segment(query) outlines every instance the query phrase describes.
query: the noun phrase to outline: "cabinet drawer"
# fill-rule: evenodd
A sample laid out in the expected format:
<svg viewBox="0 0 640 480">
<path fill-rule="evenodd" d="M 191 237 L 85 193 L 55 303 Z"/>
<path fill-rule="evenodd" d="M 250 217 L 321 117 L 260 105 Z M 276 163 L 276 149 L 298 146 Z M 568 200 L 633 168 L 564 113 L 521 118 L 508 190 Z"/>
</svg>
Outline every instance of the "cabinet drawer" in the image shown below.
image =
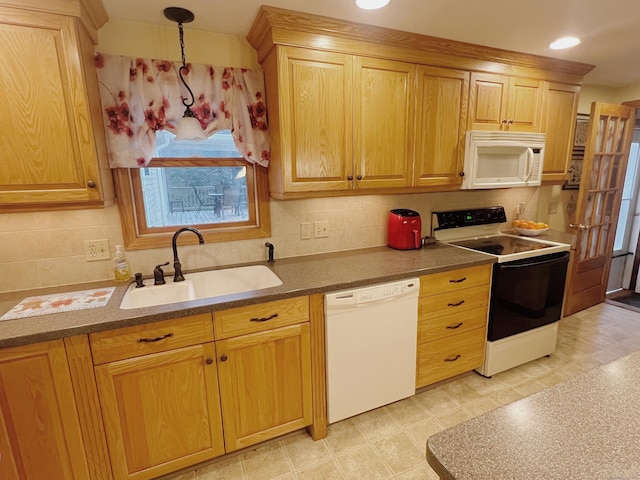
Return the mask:
<svg viewBox="0 0 640 480">
<path fill-rule="evenodd" d="M 485 327 L 487 320 L 487 310 L 485 306 L 484 308 L 477 308 L 450 315 L 444 315 L 426 320 L 420 318 L 418 324 L 418 344 L 439 340 L 453 335 L 457 335 L 471 330 Z"/>
<path fill-rule="evenodd" d="M 259 332 L 283 326 L 305 322 L 309 320 L 309 301 L 307 296 L 281 300 L 221 311 L 214 314 L 215 336 L 217 340 L 255 332 Z"/>
<path fill-rule="evenodd" d="M 466 288 L 490 283 L 492 265 L 485 265 L 450 271 L 433 274 L 421 277 L 421 285 L 420 296 L 431 295 L 454 291 L 461 288 Z"/>
<path fill-rule="evenodd" d="M 207 313 L 198 315 L 134 326 L 90 334 L 90 341 L 94 364 L 100 364 L 197 344 L 213 341 L 213 327 L 211 315 Z"/>
<path fill-rule="evenodd" d="M 482 366 L 483 362 L 486 328 L 479 328 L 445 338 L 445 339 L 418 345 L 418 352 L 416 386 L 418 388 L 446 379 Z"/>
<path fill-rule="evenodd" d="M 427 296 L 419 298 L 419 320 L 426 320 L 435 319 L 444 315 L 459 314 L 470 310 L 481 309 L 486 309 L 489 302 L 489 284 L 471 288 L 462 289 L 437 295 Z"/>
</svg>

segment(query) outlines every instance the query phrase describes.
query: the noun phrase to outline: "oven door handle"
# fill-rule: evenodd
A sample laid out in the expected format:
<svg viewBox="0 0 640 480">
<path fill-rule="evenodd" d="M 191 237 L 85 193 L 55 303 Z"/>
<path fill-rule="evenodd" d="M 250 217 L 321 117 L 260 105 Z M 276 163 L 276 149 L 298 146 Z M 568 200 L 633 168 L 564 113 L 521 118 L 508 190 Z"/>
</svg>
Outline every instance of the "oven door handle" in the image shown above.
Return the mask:
<svg viewBox="0 0 640 480">
<path fill-rule="evenodd" d="M 509 263 L 497 264 L 500 268 L 508 270 L 513 269 L 523 268 L 533 266 L 540 266 L 551 265 L 565 262 L 569 258 L 570 253 L 565 251 L 563 256 L 547 260 L 540 262 L 535 261 L 535 257 L 532 259 L 533 261 L 526 263 L 511 265 Z"/>
</svg>

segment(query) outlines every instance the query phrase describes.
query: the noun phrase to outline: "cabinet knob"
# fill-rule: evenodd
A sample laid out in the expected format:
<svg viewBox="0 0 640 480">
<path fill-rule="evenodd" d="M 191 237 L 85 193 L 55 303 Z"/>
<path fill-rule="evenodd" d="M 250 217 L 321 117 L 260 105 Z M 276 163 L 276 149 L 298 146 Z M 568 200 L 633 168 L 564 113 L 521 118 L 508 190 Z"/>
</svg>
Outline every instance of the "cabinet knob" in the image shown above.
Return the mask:
<svg viewBox="0 0 640 480">
<path fill-rule="evenodd" d="M 222 356 L 221 354 L 220 361 L 224 362 L 228 360 L 228 356 L 225 354 L 223 354 Z"/>
<path fill-rule="evenodd" d="M 90 180 L 87 182 L 87 186 L 90 188 L 96 188 L 97 185 L 95 181 L 91 180 Z"/>
<path fill-rule="evenodd" d="M 347 178 L 349 181 L 353 180 L 353 175 L 348 175 Z"/>
<path fill-rule="evenodd" d="M 465 175 L 465 174 L 463 171 L 459 173 L 460 178 L 461 177 L 464 177 Z"/>
<path fill-rule="evenodd" d="M 210 357 L 205 360 L 205 362 L 208 366 L 209 365 L 213 364 L 214 360 Z"/>
<path fill-rule="evenodd" d="M 362 178 L 362 175 L 357 175 L 356 179 L 358 180 L 362 180 L 363 176 Z"/>
</svg>

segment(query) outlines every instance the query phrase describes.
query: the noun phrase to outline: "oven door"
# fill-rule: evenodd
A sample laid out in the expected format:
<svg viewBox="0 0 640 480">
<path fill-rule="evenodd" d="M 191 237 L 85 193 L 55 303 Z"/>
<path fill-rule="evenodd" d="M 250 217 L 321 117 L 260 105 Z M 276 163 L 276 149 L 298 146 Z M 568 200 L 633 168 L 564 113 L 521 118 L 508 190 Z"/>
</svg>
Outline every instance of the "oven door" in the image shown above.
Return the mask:
<svg viewBox="0 0 640 480">
<path fill-rule="evenodd" d="M 553 254 L 494 264 L 488 331 L 488 341 L 494 341 L 552 323 L 560 319 L 563 299 L 569 252 L 561 252 Z"/>
</svg>

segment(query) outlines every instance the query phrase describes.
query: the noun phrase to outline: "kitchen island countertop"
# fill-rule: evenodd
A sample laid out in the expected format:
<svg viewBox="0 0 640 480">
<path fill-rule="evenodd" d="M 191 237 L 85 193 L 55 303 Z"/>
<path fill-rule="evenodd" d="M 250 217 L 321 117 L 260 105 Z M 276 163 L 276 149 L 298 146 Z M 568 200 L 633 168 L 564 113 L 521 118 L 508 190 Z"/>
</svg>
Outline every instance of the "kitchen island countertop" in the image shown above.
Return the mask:
<svg viewBox="0 0 640 480">
<path fill-rule="evenodd" d="M 103 307 L 0 321 L 0 348 L 21 345 L 99 331 L 271 301 L 280 299 L 357 287 L 478 265 L 494 263 L 495 259 L 487 255 L 438 243 L 418 250 L 396 250 L 386 247 L 378 247 L 325 254 L 279 259 L 270 268 L 284 282 L 280 286 L 243 293 L 145 308 L 125 310 L 118 308 L 130 283 L 120 284 L 110 281 L 58 286 L 44 289 L 11 292 L 0 294 L 0 317 L 9 311 L 26 297 L 109 287 L 116 287 L 108 303 Z M 153 281 L 146 279 L 147 286 Z"/>
<path fill-rule="evenodd" d="M 542 391 L 433 435 L 427 441 L 427 460 L 441 479 L 490 479 L 494 480 L 567 479 L 580 480 L 603 479 L 640 479 L 640 413 L 637 402 L 640 397 L 640 351 L 582 374 Z"/>
</svg>

